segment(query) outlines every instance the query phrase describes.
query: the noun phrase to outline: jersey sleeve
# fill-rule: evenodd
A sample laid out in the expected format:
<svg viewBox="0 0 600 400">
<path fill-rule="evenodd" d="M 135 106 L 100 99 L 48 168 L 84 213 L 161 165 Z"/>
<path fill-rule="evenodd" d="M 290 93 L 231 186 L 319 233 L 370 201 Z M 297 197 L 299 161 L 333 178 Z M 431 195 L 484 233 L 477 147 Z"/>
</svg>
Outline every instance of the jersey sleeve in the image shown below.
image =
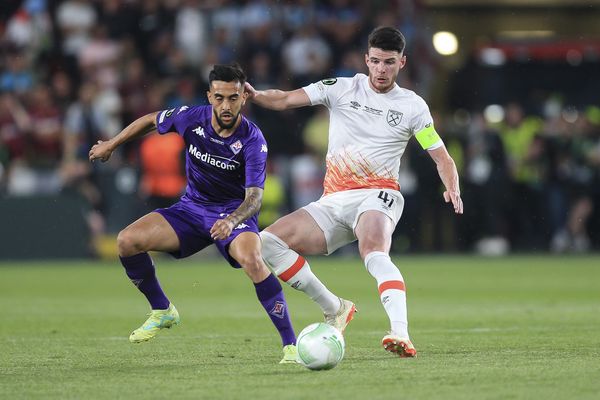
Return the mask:
<svg viewBox="0 0 600 400">
<path fill-rule="evenodd" d="M 156 124 L 158 133 L 162 135 L 171 132 L 176 132 L 181 135 L 183 135 L 189 123 L 188 122 L 191 116 L 195 114 L 198 108 L 199 107 L 192 107 L 183 105 L 177 108 L 170 109 L 159 112 L 156 118 Z"/>
<path fill-rule="evenodd" d="M 245 188 L 253 187 L 264 188 L 264 185 L 266 177 L 266 166 L 268 151 L 267 143 L 263 135 L 259 131 L 254 140 L 253 140 L 243 147 L 243 151 L 245 160 Z"/>
<path fill-rule="evenodd" d="M 311 102 L 311 105 L 324 105 L 329 108 L 333 107 L 337 101 L 343 84 L 343 79 L 331 78 L 329 79 L 324 79 L 304 87 L 302 88 L 307 94 Z"/>
<path fill-rule="evenodd" d="M 432 117 L 429 108 L 423 99 L 419 97 L 419 101 L 417 103 L 417 108 L 411 126 L 413 134 L 423 149 L 428 150 L 432 150 L 442 146 L 443 142 L 435 129 Z"/>
</svg>

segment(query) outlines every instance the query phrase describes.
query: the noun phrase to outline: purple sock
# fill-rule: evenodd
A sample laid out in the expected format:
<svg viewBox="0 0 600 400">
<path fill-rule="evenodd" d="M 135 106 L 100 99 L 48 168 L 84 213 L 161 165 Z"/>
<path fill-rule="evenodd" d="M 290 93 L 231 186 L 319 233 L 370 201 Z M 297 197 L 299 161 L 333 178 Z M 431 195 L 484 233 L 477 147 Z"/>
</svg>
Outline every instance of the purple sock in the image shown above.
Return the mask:
<svg viewBox="0 0 600 400">
<path fill-rule="evenodd" d="M 121 262 L 125 269 L 127 275 L 135 286 L 145 295 L 151 305 L 151 309 L 168 309 L 170 302 L 163 291 L 156 276 L 153 262 L 148 253 L 144 252 L 128 257 L 119 257 Z"/>
<path fill-rule="evenodd" d="M 258 298 L 277 329 L 281 337 L 283 345 L 295 344 L 296 338 L 289 315 L 287 305 L 281 285 L 276 277 L 271 273 L 264 281 L 254 284 Z"/>
</svg>

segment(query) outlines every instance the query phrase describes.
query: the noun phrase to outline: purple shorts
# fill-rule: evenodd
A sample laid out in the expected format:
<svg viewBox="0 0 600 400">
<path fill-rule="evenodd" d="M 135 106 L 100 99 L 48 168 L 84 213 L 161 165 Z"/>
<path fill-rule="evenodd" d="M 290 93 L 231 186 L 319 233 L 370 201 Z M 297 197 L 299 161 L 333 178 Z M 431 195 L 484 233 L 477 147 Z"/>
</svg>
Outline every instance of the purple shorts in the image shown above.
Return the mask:
<svg viewBox="0 0 600 400">
<path fill-rule="evenodd" d="M 230 243 L 242 232 L 250 232 L 259 233 L 256 214 L 234 228 L 230 236 L 223 240 L 214 241 L 210 235 L 210 230 L 216 221 L 223 218 L 237 209 L 240 202 L 216 205 L 200 205 L 184 199 L 167 208 L 156 209 L 155 212 L 160 213 L 173 228 L 179 239 L 180 245 L 179 250 L 169 253 L 176 258 L 185 258 L 197 252 L 214 243 L 220 252 L 230 265 L 236 268 L 242 267 L 235 259 L 231 257 L 228 251 Z"/>
</svg>

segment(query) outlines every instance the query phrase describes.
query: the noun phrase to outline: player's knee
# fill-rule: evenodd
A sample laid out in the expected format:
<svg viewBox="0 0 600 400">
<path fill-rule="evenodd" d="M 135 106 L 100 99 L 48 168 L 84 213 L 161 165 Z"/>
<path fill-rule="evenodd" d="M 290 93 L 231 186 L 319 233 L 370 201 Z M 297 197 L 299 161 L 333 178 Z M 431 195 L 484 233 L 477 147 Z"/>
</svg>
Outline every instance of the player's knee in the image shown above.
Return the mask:
<svg viewBox="0 0 600 400">
<path fill-rule="evenodd" d="M 265 260 L 271 264 L 273 264 L 273 260 L 280 255 L 282 251 L 284 251 L 288 248 L 286 244 L 280 239 L 275 235 L 269 232 L 263 231 L 259 233 L 260 235 L 262 246 L 262 255 Z"/>
<path fill-rule="evenodd" d="M 359 242 L 359 252 L 361 257 L 364 260 L 367 255 L 373 252 L 386 252 L 386 250 L 380 241 L 373 238 L 367 237 L 360 241 Z"/>
<path fill-rule="evenodd" d="M 256 250 L 257 251 L 248 251 L 243 254 L 238 261 L 244 269 L 249 277 L 253 279 L 261 277 L 266 273 L 269 272 L 266 266 L 262 260 L 260 251 Z"/>
<path fill-rule="evenodd" d="M 134 255 L 144 251 L 143 247 L 138 235 L 132 230 L 127 228 L 121 231 L 120 231 L 117 237 L 117 243 L 119 255 L 123 257 L 126 257 Z"/>
</svg>

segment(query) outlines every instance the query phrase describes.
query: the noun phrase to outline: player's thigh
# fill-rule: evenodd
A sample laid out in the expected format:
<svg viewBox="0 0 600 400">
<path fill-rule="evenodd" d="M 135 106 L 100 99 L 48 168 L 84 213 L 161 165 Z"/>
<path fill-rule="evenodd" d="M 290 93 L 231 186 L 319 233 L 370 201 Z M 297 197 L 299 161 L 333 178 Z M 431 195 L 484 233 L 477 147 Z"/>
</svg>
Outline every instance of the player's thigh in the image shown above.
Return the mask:
<svg viewBox="0 0 600 400">
<path fill-rule="evenodd" d="M 324 233 L 310 214 L 303 209 L 299 209 L 279 219 L 264 230 L 277 236 L 287 244 L 292 250 L 305 255 L 327 254 L 327 245 Z"/>
<path fill-rule="evenodd" d="M 262 259 L 261 252 L 261 243 L 258 234 L 254 232 L 243 232 L 236 237 L 229 245 L 229 253 L 242 267 L 251 280 L 256 283 L 261 282 L 271 273 Z"/>
<path fill-rule="evenodd" d="M 362 258 L 372 251 L 376 251 L 389 252 L 391 244 L 391 239 L 395 228 L 395 224 L 390 217 L 382 212 L 375 210 L 368 210 L 359 215 L 355 230 L 355 234 L 358 240 L 359 251 Z"/>
<path fill-rule="evenodd" d="M 122 230 L 118 236 L 118 241 L 119 251 L 122 256 L 131 255 L 122 253 L 131 253 L 136 254 L 140 252 L 151 251 L 172 252 L 179 249 L 179 239 L 173 228 L 161 214 L 155 212 L 151 212 L 137 220 Z"/>
</svg>

